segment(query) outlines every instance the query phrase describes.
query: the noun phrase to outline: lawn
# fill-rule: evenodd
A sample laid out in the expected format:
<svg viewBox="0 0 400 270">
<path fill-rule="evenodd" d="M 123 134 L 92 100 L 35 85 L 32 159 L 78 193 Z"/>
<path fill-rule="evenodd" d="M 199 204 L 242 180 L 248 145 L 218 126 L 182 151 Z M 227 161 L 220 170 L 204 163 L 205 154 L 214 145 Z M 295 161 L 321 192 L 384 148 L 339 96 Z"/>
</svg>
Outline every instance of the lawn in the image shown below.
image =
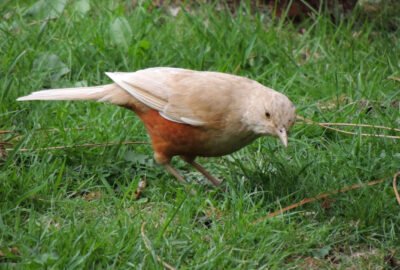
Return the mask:
<svg viewBox="0 0 400 270">
<path fill-rule="evenodd" d="M 400 19 L 391 16 L 394 7 L 372 16 L 358 14 L 334 20 L 322 14 L 315 14 L 298 24 L 274 18 L 267 12 L 251 12 L 244 4 L 233 13 L 210 5 L 192 5 L 186 9 L 156 8 L 147 0 L 133 7 L 132 1 L 45 1 L 4 1 L 0 4 L 0 130 L 13 132 L 0 135 L 3 149 L 0 161 L 0 269 L 87 269 L 116 268 L 155 269 L 169 268 L 186 269 L 387 269 L 400 267 L 400 207 L 396 201 L 391 181 L 400 164 L 400 141 L 393 139 L 361 136 L 360 132 L 400 135 L 392 131 L 352 128 L 356 135 L 348 135 L 299 122 L 292 129 L 287 149 L 275 138 L 261 138 L 231 156 L 198 160 L 224 183 L 225 191 L 209 186 L 201 176 L 177 158 L 173 162 L 189 181 L 189 188 L 197 191 L 196 197 L 187 193 L 187 189 L 153 161 L 151 146 L 147 143 L 126 145 L 122 142 L 150 142 L 143 126 L 133 112 L 112 105 L 90 102 L 16 102 L 16 98 L 39 89 L 105 84 L 110 82 L 104 71 L 132 71 L 153 66 L 170 66 L 232 73 L 248 77 L 284 93 L 296 104 L 298 114 L 314 121 L 360 123 L 398 128 L 400 124 Z M 271 212 L 322 193 L 383 178 L 383 183 L 342 193 L 294 209 L 272 218 L 264 218 Z M 139 196 L 135 193 L 141 180 L 148 184 Z M 90 147 L 80 145 L 115 143 L 111 146 Z M 72 146 L 59 149 L 42 149 L 54 146 Z"/>
</svg>

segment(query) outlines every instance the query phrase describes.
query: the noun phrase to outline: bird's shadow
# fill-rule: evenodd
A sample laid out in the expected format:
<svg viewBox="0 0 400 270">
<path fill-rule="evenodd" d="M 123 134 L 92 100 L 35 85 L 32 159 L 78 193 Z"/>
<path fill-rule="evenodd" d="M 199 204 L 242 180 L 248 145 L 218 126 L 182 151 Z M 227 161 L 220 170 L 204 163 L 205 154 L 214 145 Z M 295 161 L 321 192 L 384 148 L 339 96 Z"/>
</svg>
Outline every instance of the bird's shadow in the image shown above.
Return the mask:
<svg viewBox="0 0 400 270">
<path fill-rule="evenodd" d="M 252 200 L 258 201 L 262 200 L 267 204 L 273 203 L 282 199 L 287 198 L 299 192 L 301 188 L 301 181 L 302 175 L 310 164 L 302 165 L 301 166 L 293 162 L 284 155 L 280 156 L 278 154 L 271 158 L 266 158 L 261 160 L 257 160 L 250 158 L 246 160 L 234 158 L 227 162 L 227 166 L 233 168 L 228 170 L 230 175 L 227 177 L 226 184 L 228 186 L 227 190 L 232 192 L 246 194 L 252 194 Z"/>
</svg>

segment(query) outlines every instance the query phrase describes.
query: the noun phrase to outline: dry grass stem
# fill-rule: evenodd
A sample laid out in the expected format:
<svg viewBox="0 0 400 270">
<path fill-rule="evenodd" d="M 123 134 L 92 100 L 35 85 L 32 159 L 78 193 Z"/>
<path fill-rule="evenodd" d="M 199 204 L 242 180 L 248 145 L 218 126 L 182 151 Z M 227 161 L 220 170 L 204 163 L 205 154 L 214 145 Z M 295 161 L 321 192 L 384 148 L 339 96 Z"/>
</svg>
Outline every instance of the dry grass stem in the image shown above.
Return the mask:
<svg viewBox="0 0 400 270">
<path fill-rule="evenodd" d="M 341 133 L 351 135 L 358 135 L 366 137 L 376 137 L 385 138 L 396 139 L 400 139 L 400 136 L 390 135 L 379 134 L 361 133 L 352 132 L 346 131 L 340 129 L 329 127 L 331 126 L 326 126 L 318 124 L 319 125 L 327 129 L 333 130 L 338 132 Z"/>
<path fill-rule="evenodd" d="M 0 140 L 0 145 L 4 147 L 5 146 L 11 146 L 12 144 L 13 143 L 5 142 L 1 142 Z"/>
<path fill-rule="evenodd" d="M 84 127 L 80 127 L 78 128 L 67 128 L 63 129 L 55 128 L 39 129 L 34 131 L 35 132 L 46 132 L 44 131 L 51 132 L 60 132 L 61 130 L 65 131 L 80 130 L 85 130 L 88 128 Z"/>
<path fill-rule="evenodd" d="M 0 130 L 0 135 L 5 134 L 15 133 L 15 131 L 9 130 Z"/>
<path fill-rule="evenodd" d="M 398 76 L 390 76 L 386 79 L 394 80 L 400 82 L 400 77 Z"/>
<path fill-rule="evenodd" d="M 155 257 L 164 267 L 165 268 L 169 270 L 176 270 L 176 268 L 167 263 L 163 260 L 157 255 L 155 254 L 150 241 L 148 237 L 146 236 L 145 231 L 145 227 L 146 223 L 144 222 L 143 221 L 141 228 L 141 235 L 145 246 L 148 251 L 155 256 Z"/>
<path fill-rule="evenodd" d="M 393 187 L 394 191 L 397 201 L 399 204 L 400 206 L 400 197 L 397 187 L 397 178 L 400 174 L 400 171 L 396 173 L 393 178 Z"/>
<path fill-rule="evenodd" d="M 319 125 L 326 126 L 349 126 L 360 127 L 364 127 L 380 129 L 390 130 L 393 131 L 400 132 L 400 129 L 383 126 L 376 125 L 362 124 L 344 123 L 328 123 L 320 122 Z"/>
<path fill-rule="evenodd" d="M 354 132 L 342 130 L 343 129 L 334 128 L 331 126 L 344 126 L 359 127 L 363 127 L 388 130 L 399 132 L 400 132 L 400 129 L 393 128 L 384 126 L 374 125 L 363 124 L 343 123 L 325 123 L 315 122 L 309 119 L 305 118 L 301 116 L 297 116 L 297 119 L 302 121 L 306 123 L 307 124 L 320 126 L 330 130 L 349 135 L 358 135 L 368 137 L 376 137 L 385 138 L 396 139 L 400 139 L 400 136 L 390 135 L 381 134 L 361 133 Z"/>
<path fill-rule="evenodd" d="M 98 143 L 91 143 L 74 145 L 62 146 L 56 146 L 40 148 L 33 149 L 27 148 L 22 148 L 17 151 L 23 152 L 38 151 L 57 150 L 68 149 L 68 148 L 85 147 L 91 148 L 98 147 L 105 147 L 117 145 L 122 145 L 143 144 L 148 144 L 148 142 L 140 141 L 126 141 L 122 142 L 118 142 Z M 11 148 L 7 148 L 6 151 L 12 151 L 13 149 Z"/>
<path fill-rule="evenodd" d="M 346 192 L 352 190 L 358 189 L 362 187 L 369 186 L 373 186 L 384 182 L 386 178 L 382 178 L 382 179 L 375 180 L 365 183 L 356 184 L 349 186 L 343 188 L 338 190 L 324 193 L 320 194 L 315 197 L 310 198 L 306 198 L 296 203 L 268 214 L 267 216 L 260 218 L 253 222 L 253 224 L 256 224 L 261 222 L 269 218 L 274 217 L 288 211 L 299 207 L 306 204 L 322 199 L 326 198 L 333 195 Z M 398 175 L 399 176 L 400 175 L 400 171 L 394 175 L 393 186 L 396 196 L 396 198 L 400 205 L 400 198 L 399 194 L 397 190 L 397 185 L 396 180 Z"/>
<path fill-rule="evenodd" d="M 85 130 L 86 128 L 87 127 L 82 127 L 80 128 L 64 128 L 66 129 L 53 128 L 43 129 L 33 130 L 34 134 L 36 132 L 58 132 L 62 130 L 64 131 L 81 130 Z M 22 136 L 18 131 L 14 130 L 0 130 L 0 135 L 7 134 L 11 134 L 15 133 L 20 135 L 17 136 Z"/>
</svg>

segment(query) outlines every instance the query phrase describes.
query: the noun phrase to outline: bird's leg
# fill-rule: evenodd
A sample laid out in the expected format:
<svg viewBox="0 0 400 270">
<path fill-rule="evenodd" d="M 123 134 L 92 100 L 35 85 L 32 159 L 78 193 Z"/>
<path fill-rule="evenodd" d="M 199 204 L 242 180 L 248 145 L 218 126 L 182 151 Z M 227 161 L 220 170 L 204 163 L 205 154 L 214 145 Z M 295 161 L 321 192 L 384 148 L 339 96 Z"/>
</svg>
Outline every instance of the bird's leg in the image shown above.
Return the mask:
<svg viewBox="0 0 400 270">
<path fill-rule="evenodd" d="M 182 175 L 177 171 L 179 170 L 177 170 L 168 163 L 164 164 L 162 164 L 167 171 L 171 174 L 180 182 L 184 184 L 188 184 L 187 183 L 184 179 Z"/>
<path fill-rule="evenodd" d="M 154 154 L 154 158 L 158 164 L 162 165 L 162 166 L 180 182 L 184 184 L 188 184 L 187 183 L 183 177 L 179 172 L 178 170 L 177 170 L 170 164 L 171 158 L 159 152 L 155 152 Z"/>
<path fill-rule="evenodd" d="M 191 195 L 196 196 L 197 194 L 196 190 L 193 189 L 188 186 L 187 187 L 187 183 L 179 172 L 173 167 L 168 163 L 164 163 L 166 164 L 162 164 L 167 171 L 174 176 L 180 182 L 185 185 L 185 188 L 186 192 L 190 193 Z"/>
<path fill-rule="evenodd" d="M 184 160 L 191 165 L 204 176 L 215 186 L 217 187 L 222 183 L 218 180 L 213 176 L 202 166 L 198 163 L 194 161 L 194 158 L 190 158 L 188 157 L 182 156 L 183 161 Z"/>
</svg>

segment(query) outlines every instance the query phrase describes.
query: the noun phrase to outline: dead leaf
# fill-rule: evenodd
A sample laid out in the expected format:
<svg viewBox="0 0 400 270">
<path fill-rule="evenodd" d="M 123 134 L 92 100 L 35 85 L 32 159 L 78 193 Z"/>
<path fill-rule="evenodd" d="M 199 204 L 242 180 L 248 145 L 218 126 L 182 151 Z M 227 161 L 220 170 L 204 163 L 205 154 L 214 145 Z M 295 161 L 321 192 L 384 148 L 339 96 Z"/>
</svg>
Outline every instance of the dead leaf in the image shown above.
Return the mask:
<svg viewBox="0 0 400 270">
<path fill-rule="evenodd" d="M 20 252 L 18 248 L 14 246 L 15 247 L 11 247 L 10 250 L 12 254 L 16 255 L 20 255 Z"/>
<path fill-rule="evenodd" d="M 146 179 L 144 178 L 139 181 L 138 186 L 135 192 L 134 193 L 134 199 L 137 200 L 140 198 L 143 192 L 147 185 Z"/>
<path fill-rule="evenodd" d="M 8 12 L 3 15 L 4 20 L 7 20 L 13 17 L 13 13 L 12 12 Z"/>
<path fill-rule="evenodd" d="M 18 248 L 18 247 L 13 246 L 15 247 L 8 248 L 8 247 L 1 249 L 0 247 L 0 263 L 2 259 L 2 258 L 7 259 L 7 257 L 10 257 L 10 255 L 18 256 L 22 255 L 21 254 Z"/>
<path fill-rule="evenodd" d="M 400 106 L 400 100 L 393 100 L 392 102 L 391 100 L 390 106 L 393 108 L 399 108 Z"/>
<path fill-rule="evenodd" d="M 378 252 L 378 250 L 370 249 L 371 250 L 361 251 L 355 252 L 350 255 L 350 258 L 353 259 L 366 258 L 370 258 L 370 257 L 379 255 Z"/>
<path fill-rule="evenodd" d="M 301 266 L 305 267 L 303 268 L 306 269 L 320 269 L 321 265 L 321 262 L 318 260 L 312 257 L 306 257 L 302 263 Z"/>
<path fill-rule="evenodd" d="M 321 110 L 327 110 L 334 109 L 340 105 L 344 105 L 349 103 L 351 102 L 351 98 L 343 94 L 339 96 L 325 101 L 321 101 L 317 103 L 317 107 Z"/>
<path fill-rule="evenodd" d="M 354 38 L 358 38 L 361 34 L 363 32 L 360 31 L 356 31 L 352 33 L 352 37 Z"/>
<path fill-rule="evenodd" d="M 303 48 L 300 53 L 298 61 L 297 61 L 299 65 L 303 65 L 313 60 L 318 60 L 321 56 L 318 52 L 314 51 L 314 52 L 309 49 L 311 48 Z"/>
<path fill-rule="evenodd" d="M 218 220 L 220 220 L 221 219 L 223 214 L 222 213 L 220 210 L 211 205 L 210 208 L 206 209 L 204 212 L 206 216 L 210 218 L 212 217 Z"/>
<path fill-rule="evenodd" d="M 386 79 L 393 80 L 400 82 L 400 76 L 390 76 Z"/>
<path fill-rule="evenodd" d="M 103 196 L 102 195 L 101 191 L 92 191 L 87 193 L 86 193 L 82 196 L 85 200 L 90 201 L 99 199 Z"/>
<path fill-rule="evenodd" d="M 360 4 L 360 5 L 365 13 L 376 13 L 380 11 L 381 9 L 381 8 L 378 4 L 368 3 L 365 1 L 364 1 L 365 3 L 364 4 Z"/>
</svg>

